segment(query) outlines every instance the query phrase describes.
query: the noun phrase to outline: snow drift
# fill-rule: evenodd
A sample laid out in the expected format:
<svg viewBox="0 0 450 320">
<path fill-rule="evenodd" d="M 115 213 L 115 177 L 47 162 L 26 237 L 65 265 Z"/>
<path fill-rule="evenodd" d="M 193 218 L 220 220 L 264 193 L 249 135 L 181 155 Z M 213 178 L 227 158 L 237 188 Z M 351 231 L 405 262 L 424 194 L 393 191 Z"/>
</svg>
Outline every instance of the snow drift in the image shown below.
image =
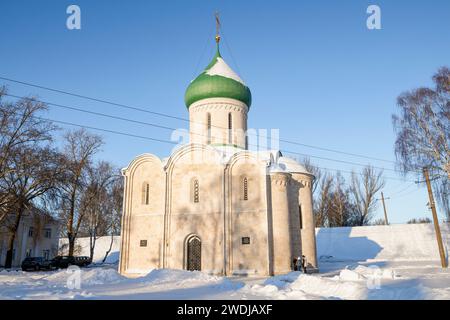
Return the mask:
<svg viewBox="0 0 450 320">
<path fill-rule="evenodd" d="M 435 261 L 439 260 L 438 248 L 435 235 L 434 226 L 431 224 L 404 224 L 400 225 L 378 226 L 331 228 L 316 228 L 317 248 L 317 252 L 319 260 L 324 261 L 397 261 Z M 450 224 L 441 224 L 441 231 L 445 247 L 448 257 L 448 249 L 450 246 L 450 239 L 449 234 L 450 228 Z"/>
</svg>

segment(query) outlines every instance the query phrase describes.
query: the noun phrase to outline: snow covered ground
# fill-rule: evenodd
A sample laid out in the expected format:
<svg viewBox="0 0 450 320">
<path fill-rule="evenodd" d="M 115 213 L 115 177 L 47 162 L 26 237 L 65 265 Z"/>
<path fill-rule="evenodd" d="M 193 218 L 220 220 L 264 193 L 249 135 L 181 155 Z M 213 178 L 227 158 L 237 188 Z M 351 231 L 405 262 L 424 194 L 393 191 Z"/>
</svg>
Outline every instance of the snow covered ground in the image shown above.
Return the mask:
<svg viewBox="0 0 450 320">
<path fill-rule="evenodd" d="M 320 260 L 320 274 L 306 275 L 296 272 L 267 278 L 243 277 L 225 277 L 213 276 L 200 272 L 191 272 L 179 270 L 153 270 L 143 277 L 134 279 L 124 278 L 116 272 L 117 266 L 119 238 L 115 239 L 112 252 L 107 261 L 111 264 L 99 265 L 73 272 L 66 270 L 47 272 L 0 271 L 0 299 L 450 299 L 450 269 L 441 269 L 432 225 L 396 225 L 371 227 L 351 228 L 317 229 L 318 253 Z M 109 243 L 106 239 L 99 242 L 96 261 L 102 260 Z M 449 248 L 448 225 L 442 225 L 446 250 Z M 81 238 L 82 254 L 86 254 L 86 240 Z"/>
<path fill-rule="evenodd" d="M 328 262 L 322 263 L 323 274 L 305 275 L 298 272 L 267 278 L 220 277 L 208 275 L 201 272 L 191 272 L 179 270 L 154 270 L 144 277 L 133 279 L 125 278 L 118 274 L 113 265 L 83 269 L 78 273 L 64 270 L 48 272 L 0 271 L 0 299 L 450 299 L 450 270 L 441 270 L 435 262 L 409 262 L 381 263 L 362 263 Z M 77 288 L 78 275 L 80 280 Z"/>
</svg>

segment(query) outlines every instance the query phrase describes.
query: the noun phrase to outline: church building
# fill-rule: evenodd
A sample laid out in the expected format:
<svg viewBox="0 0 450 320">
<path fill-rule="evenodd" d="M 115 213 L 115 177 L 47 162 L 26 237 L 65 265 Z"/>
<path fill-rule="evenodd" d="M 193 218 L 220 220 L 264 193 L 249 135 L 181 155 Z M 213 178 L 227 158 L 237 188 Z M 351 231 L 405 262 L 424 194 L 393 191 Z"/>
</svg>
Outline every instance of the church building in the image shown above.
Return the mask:
<svg viewBox="0 0 450 320">
<path fill-rule="evenodd" d="M 255 275 L 266 276 L 287 273 L 294 269 L 294 259 L 304 256 L 309 273 L 318 271 L 312 197 L 312 185 L 315 177 L 293 159 L 283 156 L 279 150 L 252 151 L 248 144 L 247 131 L 247 117 L 250 111 L 252 99 L 250 90 L 244 82 L 224 61 L 219 50 L 220 35 L 216 35 L 217 51 L 211 62 L 199 76 L 190 83 L 185 94 L 185 102 L 190 119 L 189 143 L 176 148 L 169 157 L 164 158 L 148 153 L 136 157 L 122 172 L 125 180 L 124 201 L 121 238 L 120 273 L 130 277 L 144 275 L 156 268 L 195 270 L 222 275 Z"/>
</svg>

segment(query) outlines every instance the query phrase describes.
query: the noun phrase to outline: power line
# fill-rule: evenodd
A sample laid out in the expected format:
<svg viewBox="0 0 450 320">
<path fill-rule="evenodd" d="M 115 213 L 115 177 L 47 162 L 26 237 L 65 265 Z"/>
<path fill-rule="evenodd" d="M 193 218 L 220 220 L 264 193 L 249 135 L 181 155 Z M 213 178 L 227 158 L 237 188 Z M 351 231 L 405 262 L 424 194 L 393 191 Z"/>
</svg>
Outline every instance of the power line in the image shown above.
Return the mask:
<svg viewBox="0 0 450 320">
<path fill-rule="evenodd" d="M 398 171 L 394 169 L 386 168 L 382 167 L 374 166 L 370 164 L 362 164 L 360 163 L 343 160 L 335 159 L 326 157 L 318 156 L 307 154 L 297 152 L 286 150 L 285 151 L 286 153 L 290 153 L 300 155 L 306 157 L 310 157 L 312 158 L 324 160 L 337 162 L 347 164 L 355 165 L 365 167 L 369 165 L 373 168 L 375 169 L 391 171 L 399 173 L 398 172 Z"/>
<path fill-rule="evenodd" d="M 416 189 L 411 191 L 403 194 L 398 195 L 394 197 L 393 198 L 393 199 L 397 199 L 405 197 L 420 190 L 419 188 Z"/>
<path fill-rule="evenodd" d="M 176 145 L 179 143 L 173 141 L 145 136 L 122 132 L 120 131 L 100 128 L 91 126 L 83 125 L 71 122 L 51 119 L 37 116 L 31 116 L 33 118 L 45 121 L 57 123 L 65 125 L 74 126 L 86 129 L 109 133 L 125 136 L 147 140 L 164 143 L 169 144 Z M 320 169 L 338 171 L 351 173 L 361 175 L 363 174 L 355 172 L 342 170 L 338 169 L 332 169 L 324 167 L 318 166 L 314 166 Z M 386 179 L 401 180 L 397 178 L 391 177 L 385 177 Z"/>
<path fill-rule="evenodd" d="M 144 136 L 137 135 L 114 130 L 105 129 L 101 128 L 83 125 L 78 124 L 70 122 L 63 121 L 45 118 L 36 116 L 32 116 L 33 118 L 42 120 L 44 121 L 53 122 L 66 125 L 75 126 L 82 128 L 93 130 L 110 133 L 126 136 L 131 137 L 137 138 L 154 141 L 158 142 L 171 144 L 175 145 L 178 144 L 177 142 L 161 139 Z"/>
<path fill-rule="evenodd" d="M 112 105 L 119 107 L 128 109 L 138 111 L 155 115 L 163 117 L 175 119 L 177 120 L 189 122 L 189 119 L 184 118 L 170 115 L 164 113 L 156 112 L 137 107 L 131 106 L 110 101 L 102 99 L 90 97 L 88 96 L 79 94 L 57 89 L 55 89 L 43 86 L 30 83 L 3 77 L 0 77 L 0 79 L 20 84 L 45 90 L 67 95 L 88 100 L 102 103 Z"/>
<path fill-rule="evenodd" d="M 402 189 L 399 191 L 397 191 L 391 194 L 391 196 L 400 194 L 409 189 L 410 187 L 415 185 L 415 182 L 412 182 L 412 183 L 407 186 L 407 187 Z"/>
<path fill-rule="evenodd" d="M 99 116 L 105 117 L 137 124 L 145 125 L 163 129 L 168 130 L 176 130 L 176 128 L 165 126 L 160 125 L 152 123 L 141 121 L 131 119 L 112 115 L 104 113 L 96 112 L 83 109 L 76 107 L 54 103 L 33 98 L 26 97 L 22 97 L 6 93 L 5 95 L 11 97 L 18 99 L 22 99 L 31 100 L 43 103 L 52 106 L 76 111 Z M 323 160 L 353 165 L 364 167 L 368 165 L 355 162 L 337 159 L 319 156 L 304 153 L 283 149 L 282 152 L 318 159 Z M 371 166 L 376 169 L 397 172 L 395 169 L 385 168 L 383 167 Z M 199 133 L 194 132 L 192 133 L 200 136 L 205 137 L 207 136 Z M 259 147 L 258 145 L 254 144 L 249 144 L 249 146 Z"/>
<path fill-rule="evenodd" d="M 23 97 L 18 96 L 6 93 L 5 96 L 13 97 L 13 98 L 29 100 L 38 102 L 43 103 L 47 105 L 65 109 L 72 110 L 84 113 L 105 117 L 123 121 L 131 122 L 134 123 L 144 125 L 170 130 L 177 130 L 174 128 L 160 125 L 152 123 L 135 120 L 103 113 L 92 111 L 87 110 L 76 107 L 66 105 L 58 104 L 46 101 L 33 98 Z"/>
<path fill-rule="evenodd" d="M 358 172 L 346 170 L 338 169 L 334 168 L 330 168 L 316 165 L 312 165 L 315 167 L 326 171 L 332 171 L 345 173 L 352 174 L 363 175 L 363 174 Z M 412 181 L 410 180 L 402 179 L 394 177 L 386 176 L 382 177 L 386 179 L 393 180 L 402 181 L 403 183 L 410 182 Z"/>
<path fill-rule="evenodd" d="M 190 123 L 189 119 L 171 115 L 165 113 L 157 112 L 152 111 L 138 107 L 128 105 L 107 100 L 92 97 L 71 92 L 64 90 L 56 89 L 23 81 L 22 81 L 0 76 L 0 79 L 11 82 L 23 85 L 58 93 L 88 100 L 111 105 L 118 107 L 132 110 L 147 113 L 154 115 L 178 120 Z M 307 147 L 319 150 L 341 154 L 356 157 L 385 162 L 395 164 L 395 161 L 378 158 L 355 153 L 346 152 L 334 149 L 315 146 L 285 139 L 280 139 L 280 142 Z M 228 128 L 212 125 L 215 127 L 223 129 L 227 129 Z M 194 122 L 193 123 L 203 124 L 205 123 Z M 268 138 L 267 136 L 261 138 Z M 397 170 L 393 170 L 397 172 Z"/>
</svg>

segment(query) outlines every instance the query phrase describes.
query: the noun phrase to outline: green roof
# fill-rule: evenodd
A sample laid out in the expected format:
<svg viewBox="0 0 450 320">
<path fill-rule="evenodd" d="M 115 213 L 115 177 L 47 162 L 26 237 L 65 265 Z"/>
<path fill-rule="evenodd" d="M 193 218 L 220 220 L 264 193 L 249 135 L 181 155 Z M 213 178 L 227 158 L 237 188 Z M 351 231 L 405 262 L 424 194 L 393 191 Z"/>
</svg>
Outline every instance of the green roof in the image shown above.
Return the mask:
<svg viewBox="0 0 450 320">
<path fill-rule="evenodd" d="M 232 98 L 245 103 L 249 108 L 251 104 L 251 94 L 250 90 L 234 71 L 227 65 L 220 55 L 219 49 L 217 46 L 217 51 L 211 62 L 200 75 L 191 82 L 186 91 L 185 96 L 185 103 L 187 107 L 198 101 L 203 99 L 219 97 L 224 98 Z"/>
</svg>

